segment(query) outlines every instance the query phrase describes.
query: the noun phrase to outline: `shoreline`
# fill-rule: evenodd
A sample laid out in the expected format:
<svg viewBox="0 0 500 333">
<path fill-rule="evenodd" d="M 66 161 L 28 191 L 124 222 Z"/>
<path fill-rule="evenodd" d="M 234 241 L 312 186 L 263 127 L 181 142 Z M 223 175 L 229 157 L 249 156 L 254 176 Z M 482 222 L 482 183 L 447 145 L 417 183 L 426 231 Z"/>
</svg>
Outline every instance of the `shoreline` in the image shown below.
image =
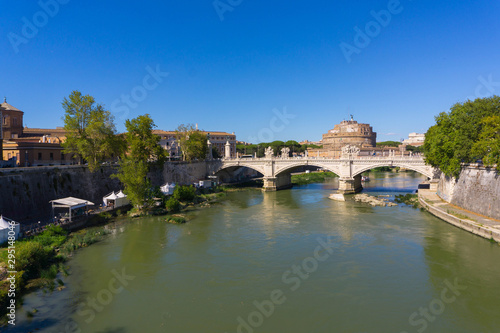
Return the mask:
<svg viewBox="0 0 500 333">
<path fill-rule="evenodd" d="M 453 205 L 443 200 L 435 193 L 429 190 L 424 190 L 420 189 L 418 193 L 418 198 L 419 202 L 424 209 L 436 217 L 454 226 L 491 241 L 500 243 L 500 221 L 485 217 L 482 216 Z"/>
</svg>

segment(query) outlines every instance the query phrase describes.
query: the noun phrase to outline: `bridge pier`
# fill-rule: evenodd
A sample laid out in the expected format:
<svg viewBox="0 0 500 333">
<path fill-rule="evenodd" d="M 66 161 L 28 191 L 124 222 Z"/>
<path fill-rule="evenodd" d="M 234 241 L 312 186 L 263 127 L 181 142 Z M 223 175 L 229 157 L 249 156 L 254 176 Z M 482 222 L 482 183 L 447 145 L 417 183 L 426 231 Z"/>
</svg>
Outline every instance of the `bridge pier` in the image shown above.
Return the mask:
<svg viewBox="0 0 500 333">
<path fill-rule="evenodd" d="M 281 174 L 275 177 L 264 177 L 263 180 L 263 191 L 276 191 L 284 189 L 287 189 L 292 187 L 291 176 L 291 174 Z"/>
<path fill-rule="evenodd" d="M 339 186 L 338 193 L 343 194 L 354 194 L 362 191 L 361 174 L 358 175 L 353 177 L 343 177 L 339 179 Z"/>
</svg>

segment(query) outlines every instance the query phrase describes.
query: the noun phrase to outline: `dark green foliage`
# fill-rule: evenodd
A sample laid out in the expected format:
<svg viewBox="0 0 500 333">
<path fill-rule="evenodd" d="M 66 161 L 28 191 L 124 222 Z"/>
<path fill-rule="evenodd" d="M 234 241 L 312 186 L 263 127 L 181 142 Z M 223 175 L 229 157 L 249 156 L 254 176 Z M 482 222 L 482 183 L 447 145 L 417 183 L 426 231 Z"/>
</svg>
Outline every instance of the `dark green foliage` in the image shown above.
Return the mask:
<svg viewBox="0 0 500 333">
<path fill-rule="evenodd" d="M 174 213 L 179 211 L 180 209 L 180 204 L 178 200 L 173 197 L 171 197 L 166 201 L 165 206 L 168 211 L 169 212 Z"/>
<path fill-rule="evenodd" d="M 60 226 L 49 226 L 46 230 L 41 233 L 33 238 L 36 242 L 39 242 L 42 246 L 46 246 L 54 248 L 60 246 L 64 243 L 67 238 L 67 232 Z"/>
<path fill-rule="evenodd" d="M 474 101 L 469 100 L 462 104 L 458 103 L 454 105 L 448 113 L 442 112 L 436 118 L 436 124 L 428 130 L 424 145 L 424 150 L 427 163 L 440 168 L 446 175 L 458 177 L 460 173 L 462 163 L 474 163 L 480 159 L 487 165 L 497 164 L 497 167 L 500 171 L 500 96 L 494 96 L 489 98 L 479 98 Z"/>
<path fill-rule="evenodd" d="M 126 121 L 127 134 L 125 135 L 128 148 L 128 152 L 122 155 L 118 174 L 111 176 L 118 178 L 125 186 L 124 192 L 132 204 L 135 208 L 151 207 L 154 203 L 153 199 L 154 195 L 150 181 L 146 176 L 154 164 L 162 165 L 166 157 L 166 152 L 159 144 L 160 137 L 153 133 L 154 123 L 148 114 L 130 120 Z"/>
<path fill-rule="evenodd" d="M 301 145 L 296 141 L 290 140 L 285 142 L 281 141 L 275 141 L 267 143 L 244 145 L 241 144 L 236 146 L 237 152 L 244 155 L 253 155 L 256 153 L 258 157 L 264 157 L 264 152 L 267 147 L 272 147 L 273 151 L 276 156 L 281 154 L 281 149 L 285 147 L 290 148 L 290 152 L 291 154 L 295 153 L 300 154 L 305 152 L 309 148 L 322 148 L 322 146 L 312 145 Z"/>
<path fill-rule="evenodd" d="M 406 194 L 404 195 L 396 195 L 394 201 L 397 203 L 402 203 L 414 207 L 412 208 L 417 208 L 419 207 L 418 196 L 417 194 Z"/>
<path fill-rule="evenodd" d="M 181 202 L 189 202 L 193 201 L 196 195 L 196 189 L 192 186 L 176 186 L 176 187 L 173 194 L 173 198 L 174 198 Z"/>
<path fill-rule="evenodd" d="M 325 182 L 328 179 L 338 177 L 335 173 L 331 172 L 315 172 L 313 173 L 307 173 L 296 175 L 292 175 L 292 184 L 302 185 L 306 184 L 315 183 Z"/>
<path fill-rule="evenodd" d="M 41 272 L 42 268 L 46 266 L 49 260 L 53 254 L 53 249 L 49 248 L 44 248 L 42 244 L 38 242 L 34 241 L 27 241 L 23 242 L 18 242 L 16 249 L 16 260 L 15 267 L 16 271 L 24 271 L 26 278 L 37 278 Z"/>
<path fill-rule="evenodd" d="M 171 217 L 167 217 L 166 220 L 167 222 L 177 224 L 183 224 L 187 222 L 185 218 L 183 217 L 173 216 L 169 216 Z"/>
<path fill-rule="evenodd" d="M 423 152 L 422 146 L 417 146 L 419 147 L 408 145 L 406 147 L 407 152 L 408 151 L 410 151 L 414 153 L 419 153 Z"/>
<path fill-rule="evenodd" d="M 377 142 L 376 145 L 378 147 L 399 147 L 400 144 L 401 146 L 401 142 L 397 141 L 385 141 L 383 142 Z"/>
</svg>

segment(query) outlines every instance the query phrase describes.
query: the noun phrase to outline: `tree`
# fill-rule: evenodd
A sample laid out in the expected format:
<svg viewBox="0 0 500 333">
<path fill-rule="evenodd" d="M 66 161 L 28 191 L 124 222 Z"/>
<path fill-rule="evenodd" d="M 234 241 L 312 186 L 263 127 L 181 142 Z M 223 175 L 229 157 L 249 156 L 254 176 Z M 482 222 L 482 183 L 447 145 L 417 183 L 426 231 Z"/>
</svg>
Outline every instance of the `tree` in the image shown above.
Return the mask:
<svg viewBox="0 0 500 333">
<path fill-rule="evenodd" d="M 399 147 L 400 144 L 401 146 L 401 142 L 397 141 L 385 141 L 383 142 L 377 142 L 376 145 L 378 147 Z"/>
<path fill-rule="evenodd" d="M 159 145 L 160 137 L 154 134 L 153 130 L 156 126 L 148 113 L 131 120 L 126 120 L 126 126 L 127 132 L 125 135 L 128 147 L 128 151 L 130 159 L 155 163 L 160 165 L 164 163 L 167 154 L 166 150 Z"/>
<path fill-rule="evenodd" d="M 479 136 L 479 140 L 472 146 L 473 155 L 474 154 L 482 157 L 484 164 L 489 165 L 496 165 L 496 169 L 500 171 L 500 114 L 490 116 L 486 117 L 482 120 L 483 129 Z"/>
<path fill-rule="evenodd" d="M 96 170 L 100 163 L 111 157 L 119 155 L 124 149 L 123 140 L 117 135 L 113 117 L 109 111 L 105 110 L 103 106 L 95 103 L 94 97 L 87 95 L 83 96 L 80 91 L 73 91 L 68 98 L 64 98 L 62 105 L 65 111 L 64 122 L 64 128 L 66 131 L 66 141 L 62 144 L 65 153 L 73 154 L 88 162 L 89 168 L 93 173 Z"/>
<path fill-rule="evenodd" d="M 182 153 L 184 161 L 203 160 L 206 158 L 208 150 L 207 139 L 206 135 L 202 132 L 198 130 L 191 124 L 185 125 L 181 123 L 176 130 L 176 134 Z"/>
<path fill-rule="evenodd" d="M 133 205 L 137 208 L 151 207 L 154 202 L 153 198 L 155 192 L 147 176 L 152 166 L 156 164 L 162 164 L 165 160 L 166 156 L 166 152 L 159 144 L 160 137 L 153 133 L 154 123 L 148 114 L 126 121 L 127 132 L 125 136 L 128 148 L 127 152 L 123 154 L 120 163 L 119 172 L 115 175 L 124 185 L 124 191 Z"/>
<path fill-rule="evenodd" d="M 458 103 L 452 106 L 449 113 L 443 112 L 436 117 L 436 124 L 428 130 L 423 147 L 427 163 L 439 168 L 447 175 L 458 177 L 462 167 L 462 163 L 473 163 L 480 159 L 487 164 L 492 165 L 496 163 L 498 169 L 499 134 L 498 136 L 500 107 L 500 96 L 494 96 L 487 98 L 479 98 L 474 101 L 469 100 L 462 104 Z"/>
</svg>

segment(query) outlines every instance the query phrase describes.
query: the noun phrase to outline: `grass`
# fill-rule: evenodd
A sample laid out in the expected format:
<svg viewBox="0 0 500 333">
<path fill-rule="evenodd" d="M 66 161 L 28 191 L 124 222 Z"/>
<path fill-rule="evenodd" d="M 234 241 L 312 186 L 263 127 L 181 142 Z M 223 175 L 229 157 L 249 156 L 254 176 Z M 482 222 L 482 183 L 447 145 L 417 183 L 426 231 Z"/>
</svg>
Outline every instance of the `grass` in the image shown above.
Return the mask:
<svg viewBox="0 0 500 333">
<path fill-rule="evenodd" d="M 447 209 L 447 213 L 456 217 L 460 219 L 464 219 L 469 220 L 476 222 L 478 221 L 474 219 L 469 217 L 469 216 L 453 211 L 454 210 Z"/>
<path fill-rule="evenodd" d="M 292 175 L 291 180 L 292 180 L 292 184 L 301 185 L 309 184 L 314 183 L 319 183 L 324 182 L 328 179 L 338 177 L 335 173 L 331 172 L 315 172 L 311 173 L 305 173 L 297 175 Z"/>
</svg>

